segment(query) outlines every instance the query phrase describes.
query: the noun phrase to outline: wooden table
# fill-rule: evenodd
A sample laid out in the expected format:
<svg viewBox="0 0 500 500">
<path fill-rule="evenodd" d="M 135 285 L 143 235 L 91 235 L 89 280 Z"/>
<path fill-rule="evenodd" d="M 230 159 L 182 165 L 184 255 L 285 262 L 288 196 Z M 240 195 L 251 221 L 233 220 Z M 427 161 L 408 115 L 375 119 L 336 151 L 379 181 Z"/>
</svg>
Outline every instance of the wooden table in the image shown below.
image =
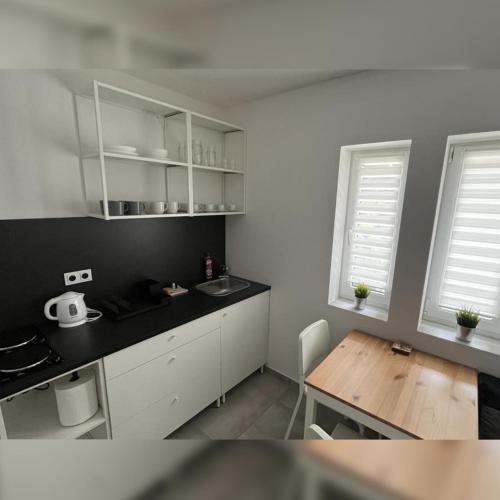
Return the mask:
<svg viewBox="0 0 500 500">
<path fill-rule="evenodd" d="M 475 370 L 448 360 L 415 350 L 408 356 L 394 353 L 391 349 L 392 342 L 355 330 L 350 333 L 306 379 L 307 397 L 305 429 L 315 422 L 318 402 L 391 439 L 478 439 L 478 405 L 477 374 Z"/>
<path fill-rule="evenodd" d="M 498 464 L 500 460 L 500 442 L 496 441 L 383 441 L 309 441 L 303 443 L 303 454 L 305 471 L 313 474 L 317 483 L 326 482 L 350 492 L 354 498 L 380 499 L 395 498 L 426 500 L 495 500 L 500 498 L 500 481 L 498 477 Z"/>
</svg>

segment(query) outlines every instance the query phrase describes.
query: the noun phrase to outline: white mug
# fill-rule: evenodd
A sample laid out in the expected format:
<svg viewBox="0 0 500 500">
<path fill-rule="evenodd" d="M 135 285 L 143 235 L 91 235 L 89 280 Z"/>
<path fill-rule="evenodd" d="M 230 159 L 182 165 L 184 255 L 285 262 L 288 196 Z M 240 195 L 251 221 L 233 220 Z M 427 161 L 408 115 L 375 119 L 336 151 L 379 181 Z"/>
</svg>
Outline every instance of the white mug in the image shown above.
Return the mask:
<svg viewBox="0 0 500 500">
<path fill-rule="evenodd" d="M 174 214 L 178 212 L 179 207 L 179 203 L 176 201 L 170 201 L 172 202 L 168 202 L 168 207 L 167 212 L 170 214 Z"/>
<path fill-rule="evenodd" d="M 149 210 L 150 214 L 162 214 L 165 212 L 166 208 L 166 202 L 162 201 L 153 201 L 155 202 L 150 202 L 149 206 Z"/>
<path fill-rule="evenodd" d="M 216 207 L 217 206 L 213 203 L 207 203 L 206 206 L 206 210 L 209 211 L 215 211 Z"/>
<path fill-rule="evenodd" d="M 223 204 L 219 204 L 218 207 L 218 211 L 220 212 L 224 212 L 225 210 L 225 205 Z"/>
<path fill-rule="evenodd" d="M 236 211 L 237 207 L 236 204 L 230 204 L 229 207 L 229 211 L 233 212 Z"/>
</svg>

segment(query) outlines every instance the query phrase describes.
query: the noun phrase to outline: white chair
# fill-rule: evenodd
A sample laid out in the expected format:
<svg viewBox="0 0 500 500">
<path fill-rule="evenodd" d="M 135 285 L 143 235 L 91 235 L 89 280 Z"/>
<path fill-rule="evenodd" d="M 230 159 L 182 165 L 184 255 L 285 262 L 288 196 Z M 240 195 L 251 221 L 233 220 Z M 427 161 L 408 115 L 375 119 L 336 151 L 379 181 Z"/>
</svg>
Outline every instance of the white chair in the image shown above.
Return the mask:
<svg viewBox="0 0 500 500">
<path fill-rule="evenodd" d="M 350 428 L 342 423 L 338 423 L 335 427 L 331 435 L 329 434 L 323 429 L 316 424 L 311 425 L 306 431 L 306 439 L 333 440 L 351 440 L 364 439 L 364 436 Z"/>
<path fill-rule="evenodd" d="M 284 438 L 288 439 L 295 420 L 303 397 L 306 391 L 304 381 L 307 374 L 331 351 L 331 342 L 328 324 L 326 320 L 322 319 L 305 328 L 299 335 L 299 349 L 298 356 L 299 378 L 299 396 Z"/>
<path fill-rule="evenodd" d="M 305 328 L 299 335 L 299 351 L 298 356 L 299 378 L 299 395 L 288 427 L 285 436 L 286 441 L 289 437 L 294 423 L 303 397 L 307 390 L 304 382 L 307 374 L 325 358 L 331 352 L 331 342 L 328 321 L 321 319 Z M 364 428 L 360 425 L 360 433 L 364 433 Z"/>
</svg>

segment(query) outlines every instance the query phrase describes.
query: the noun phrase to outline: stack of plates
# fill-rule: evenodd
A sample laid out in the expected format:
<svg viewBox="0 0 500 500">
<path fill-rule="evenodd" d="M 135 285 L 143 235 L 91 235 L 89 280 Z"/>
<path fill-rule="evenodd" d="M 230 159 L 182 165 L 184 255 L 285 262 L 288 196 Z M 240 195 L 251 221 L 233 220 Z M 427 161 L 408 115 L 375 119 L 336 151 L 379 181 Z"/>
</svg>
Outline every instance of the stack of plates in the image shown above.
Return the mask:
<svg viewBox="0 0 500 500">
<path fill-rule="evenodd" d="M 111 146 L 106 150 L 112 153 L 115 153 L 127 155 L 138 155 L 136 147 L 117 145 L 119 146 Z"/>
<path fill-rule="evenodd" d="M 146 154 L 148 156 L 159 159 L 166 159 L 168 155 L 168 151 L 167 149 L 159 148 L 152 148 L 147 151 Z"/>
</svg>

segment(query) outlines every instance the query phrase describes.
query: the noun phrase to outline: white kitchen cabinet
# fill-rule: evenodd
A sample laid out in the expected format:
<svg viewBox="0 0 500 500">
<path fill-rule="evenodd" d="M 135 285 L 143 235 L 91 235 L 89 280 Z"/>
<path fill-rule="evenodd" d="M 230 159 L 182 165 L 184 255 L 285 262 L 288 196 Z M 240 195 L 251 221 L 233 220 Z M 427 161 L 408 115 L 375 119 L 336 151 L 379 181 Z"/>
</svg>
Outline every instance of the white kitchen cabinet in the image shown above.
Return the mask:
<svg viewBox="0 0 500 500">
<path fill-rule="evenodd" d="M 0 400 L 0 439 L 25 438 L 79 438 L 91 432 L 93 437 L 121 439 L 162 439 L 177 429 L 253 372 L 266 363 L 267 355 L 270 292 L 267 291 L 172 329 L 81 367 L 95 370 L 100 409 L 92 418 L 78 426 L 64 427 L 59 423 L 53 390 L 26 390 Z M 35 389 L 68 374 L 64 374 L 31 387 Z"/>
<path fill-rule="evenodd" d="M 220 397 L 220 328 L 146 363 L 113 379 L 108 382 L 108 395 L 113 439 L 159 439 L 163 438 Z"/>
<path fill-rule="evenodd" d="M 113 439 L 162 439 L 200 412 L 257 369 L 265 364 L 267 357 L 270 292 L 265 292 L 161 334 L 108 356 L 104 360 L 112 435 Z"/>
<path fill-rule="evenodd" d="M 266 292 L 235 304 L 222 310 L 221 327 L 221 370 L 222 392 L 224 394 L 256 370 L 264 365 L 267 359 L 269 324 L 269 308 L 270 292 Z"/>
</svg>

